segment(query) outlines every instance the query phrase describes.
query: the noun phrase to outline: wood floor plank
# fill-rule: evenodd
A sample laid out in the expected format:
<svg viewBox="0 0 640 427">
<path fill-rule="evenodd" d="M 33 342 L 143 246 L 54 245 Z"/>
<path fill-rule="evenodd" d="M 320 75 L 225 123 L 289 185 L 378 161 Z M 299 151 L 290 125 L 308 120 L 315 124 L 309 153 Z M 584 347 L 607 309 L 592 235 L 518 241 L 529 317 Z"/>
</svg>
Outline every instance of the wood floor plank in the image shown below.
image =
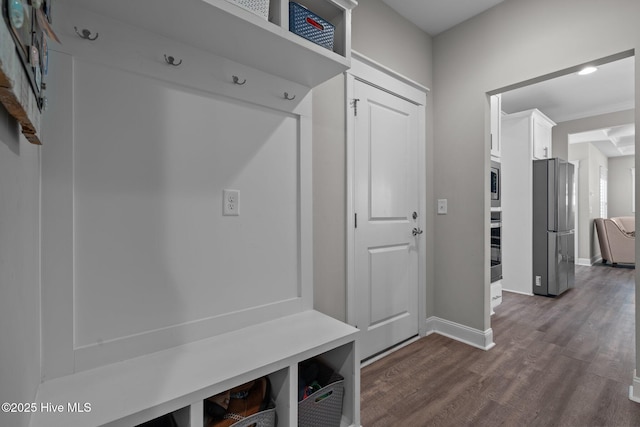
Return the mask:
<svg viewBox="0 0 640 427">
<path fill-rule="evenodd" d="M 640 405 L 627 399 L 635 365 L 635 269 L 599 266 L 576 268 L 576 287 L 558 298 L 522 295 L 505 292 L 501 303 L 492 319 L 495 347 L 489 351 L 483 351 L 439 335 L 425 337 L 362 369 L 361 417 L 363 426 L 609 426 L 640 426 Z"/>
</svg>

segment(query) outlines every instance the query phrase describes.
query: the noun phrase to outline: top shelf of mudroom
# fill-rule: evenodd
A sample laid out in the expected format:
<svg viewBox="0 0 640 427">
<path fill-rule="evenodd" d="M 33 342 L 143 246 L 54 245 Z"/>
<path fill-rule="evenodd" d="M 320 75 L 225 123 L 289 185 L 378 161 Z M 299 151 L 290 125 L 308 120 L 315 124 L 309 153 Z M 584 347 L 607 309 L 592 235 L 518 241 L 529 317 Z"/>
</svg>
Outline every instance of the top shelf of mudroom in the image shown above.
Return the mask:
<svg viewBox="0 0 640 427">
<path fill-rule="evenodd" d="M 85 0 L 58 0 L 65 3 L 97 13 L 229 59 L 303 85 L 309 87 L 314 87 L 349 68 L 351 56 L 351 11 L 357 4 L 357 0 L 302 0 L 296 1 L 335 26 L 335 38 L 333 51 L 305 39 L 289 31 L 289 0 L 269 0 L 269 17 L 266 19 L 237 5 L 233 0 Z"/>
</svg>

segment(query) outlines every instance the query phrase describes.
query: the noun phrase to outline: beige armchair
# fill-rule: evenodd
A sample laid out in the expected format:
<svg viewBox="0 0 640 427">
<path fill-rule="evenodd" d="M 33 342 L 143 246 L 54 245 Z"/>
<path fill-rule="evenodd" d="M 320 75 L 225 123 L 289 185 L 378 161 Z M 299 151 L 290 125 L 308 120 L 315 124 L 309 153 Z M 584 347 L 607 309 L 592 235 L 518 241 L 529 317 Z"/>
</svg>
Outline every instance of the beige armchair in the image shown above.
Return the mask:
<svg viewBox="0 0 640 427">
<path fill-rule="evenodd" d="M 614 217 L 609 219 L 603 218 L 598 218 L 594 220 L 598 236 L 603 262 L 610 261 L 614 266 L 618 263 L 630 263 L 635 264 L 635 217 Z"/>
</svg>

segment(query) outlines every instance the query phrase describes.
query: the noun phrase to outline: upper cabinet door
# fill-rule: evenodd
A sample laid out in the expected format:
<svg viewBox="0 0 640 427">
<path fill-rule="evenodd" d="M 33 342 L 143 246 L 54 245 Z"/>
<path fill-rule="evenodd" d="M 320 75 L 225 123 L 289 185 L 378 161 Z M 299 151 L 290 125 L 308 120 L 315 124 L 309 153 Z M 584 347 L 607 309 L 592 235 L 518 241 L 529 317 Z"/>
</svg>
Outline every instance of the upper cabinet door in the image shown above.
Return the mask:
<svg viewBox="0 0 640 427">
<path fill-rule="evenodd" d="M 533 144 L 533 151 L 532 155 L 533 159 L 546 159 L 552 157 L 552 128 L 555 124 L 555 123 L 538 111 L 534 111 L 532 118 Z"/>
<path fill-rule="evenodd" d="M 501 152 L 501 94 L 490 96 L 491 114 L 491 156 L 495 158 L 500 158 Z"/>
</svg>

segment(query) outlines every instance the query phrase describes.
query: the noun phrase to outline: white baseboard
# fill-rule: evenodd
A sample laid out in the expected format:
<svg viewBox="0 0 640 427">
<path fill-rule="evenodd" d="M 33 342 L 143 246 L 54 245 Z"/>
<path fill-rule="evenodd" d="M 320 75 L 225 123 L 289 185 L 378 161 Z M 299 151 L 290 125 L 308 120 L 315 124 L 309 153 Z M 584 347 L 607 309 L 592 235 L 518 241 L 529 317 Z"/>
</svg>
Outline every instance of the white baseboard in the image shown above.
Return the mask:
<svg viewBox="0 0 640 427">
<path fill-rule="evenodd" d="M 575 264 L 577 265 L 586 266 L 591 266 L 602 261 L 602 257 L 600 256 L 595 256 L 597 257 L 589 258 L 576 258 Z"/>
<path fill-rule="evenodd" d="M 640 378 L 636 376 L 636 370 L 634 370 L 634 375 L 632 384 L 629 388 L 629 399 L 635 402 L 636 402 L 640 403 Z"/>
<path fill-rule="evenodd" d="M 502 291 L 505 292 L 515 293 L 517 294 L 529 296 L 533 296 L 533 293 L 529 293 L 507 289 L 503 287 Z"/>
<path fill-rule="evenodd" d="M 484 331 L 479 330 L 463 325 L 433 316 L 426 319 L 426 335 L 436 333 L 483 350 L 488 350 L 494 347 L 493 336 L 493 332 L 491 328 Z"/>
</svg>

